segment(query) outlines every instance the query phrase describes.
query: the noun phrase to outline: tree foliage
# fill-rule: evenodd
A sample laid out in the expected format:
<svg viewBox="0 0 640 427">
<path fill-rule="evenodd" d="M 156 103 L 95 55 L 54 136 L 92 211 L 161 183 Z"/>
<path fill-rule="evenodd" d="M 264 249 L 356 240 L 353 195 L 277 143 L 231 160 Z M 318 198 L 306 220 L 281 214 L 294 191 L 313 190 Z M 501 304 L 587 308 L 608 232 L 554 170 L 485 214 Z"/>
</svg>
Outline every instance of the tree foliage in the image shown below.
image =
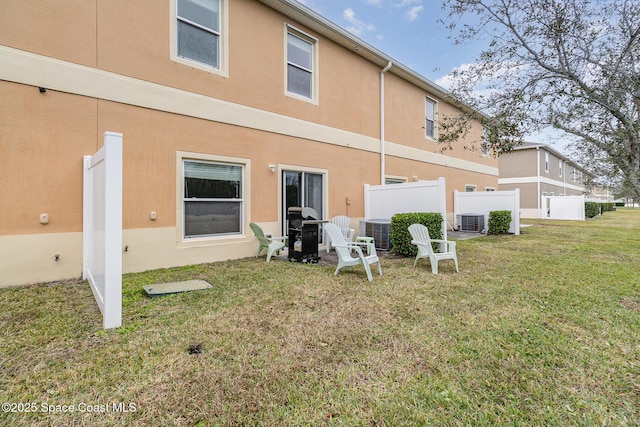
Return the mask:
<svg viewBox="0 0 640 427">
<path fill-rule="evenodd" d="M 592 174 L 615 177 L 633 190 L 640 200 L 640 0 L 445 0 L 443 7 L 448 13 L 446 26 L 454 32 L 457 44 L 480 39 L 488 42 L 474 64 L 468 64 L 453 72 L 452 96 L 470 106 L 472 111 L 457 117 L 441 117 L 440 141 L 449 146 L 468 131 L 468 118 L 482 111 L 486 135 L 485 143 L 495 156 L 512 149 L 521 142 L 524 134 L 551 126 L 572 136 L 573 151 L 582 155 L 583 165 Z"/>
</svg>

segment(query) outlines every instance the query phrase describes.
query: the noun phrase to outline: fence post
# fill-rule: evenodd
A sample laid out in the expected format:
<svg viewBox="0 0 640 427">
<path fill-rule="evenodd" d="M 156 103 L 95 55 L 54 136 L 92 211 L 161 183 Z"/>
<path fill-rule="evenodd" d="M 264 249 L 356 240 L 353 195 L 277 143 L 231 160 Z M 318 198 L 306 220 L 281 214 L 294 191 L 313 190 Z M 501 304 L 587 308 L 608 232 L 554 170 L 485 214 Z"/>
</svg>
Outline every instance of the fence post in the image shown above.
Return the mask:
<svg viewBox="0 0 640 427">
<path fill-rule="evenodd" d="M 458 190 L 454 190 L 454 202 L 453 217 L 453 221 L 454 225 L 459 226 L 459 224 L 457 224 L 457 218 L 460 213 L 459 209 L 460 203 L 459 196 L 459 192 Z M 452 224 L 452 229 L 456 229 L 453 226 Z"/>
<path fill-rule="evenodd" d="M 91 156 L 87 155 L 83 157 L 83 259 L 82 280 L 88 280 L 88 267 L 90 264 L 90 259 L 92 236 L 91 218 L 92 216 L 92 205 L 91 201 L 93 196 L 93 175 L 90 170 L 91 164 Z"/>
<path fill-rule="evenodd" d="M 370 208 L 369 203 L 370 205 L 370 198 L 369 194 L 370 190 L 370 185 L 368 184 L 364 184 L 364 218 L 366 219 L 370 219 L 369 216 Z"/>
<path fill-rule="evenodd" d="M 447 215 L 446 206 L 446 183 L 444 177 L 438 177 L 438 207 L 443 219 L 442 226 L 441 224 L 442 230 L 442 235 L 444 240 L 447 240 L 447 229 L 446 225 L 447 221 L 446 213 Z"/>
<path fill-rule="evenodd" d="M 514 206 L 512 210 L 513 219 L 514 223 L 514 231 L 515 235 L 520 235 L 520 189 L 516 187 L 514 194 Z"/>
<path fill-rule="evenodd" d="M 122 321 L 122 170 L 122 134 L 111 132 L 105 132 L 104 137 L 105 156 L 109 161 L 105 179 L 105 262 L 108 267 L 105 271 L 105 306 L 110 308 L 104 312 L 103 324 L 105 329 L 119 327 Z"/>
</svg>

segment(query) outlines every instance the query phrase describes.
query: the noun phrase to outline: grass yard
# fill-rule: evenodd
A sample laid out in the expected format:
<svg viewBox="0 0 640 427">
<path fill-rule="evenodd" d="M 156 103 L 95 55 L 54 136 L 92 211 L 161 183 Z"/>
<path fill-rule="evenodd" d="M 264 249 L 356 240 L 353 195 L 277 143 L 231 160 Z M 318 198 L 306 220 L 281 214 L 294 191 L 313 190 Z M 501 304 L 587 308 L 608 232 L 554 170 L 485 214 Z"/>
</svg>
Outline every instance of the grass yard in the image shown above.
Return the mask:
<svg viewBox="0 0 640 427">
<path fill-rule="evenodd" d="M 101 316 L 88 285 L 79 281 L 0 289 L 0 401 L 14 403 L 0 411 L 0 425 L 43 425 L 318 426 L 640 426 L 640 210 L 622 209 L 585 222 L 529 221 L 520 236 L 488 236 L 458 242 L 460 273 L 455 274 L 452 261 L 440 262 L 440 275 L 432 275 L 427 260 L 412 268 L 413 259 L 383 258 L 383 276 L 368 282 L 362 267 L 332 275 L 335 268 L 255 258 L 124 275 L 123 328 L 107 331 L 101 330 Z M 214 285 L 213 289 L 155 298 L 144 297 L 142 286 L 146 284 L 201 278 Z"/>
</svg>

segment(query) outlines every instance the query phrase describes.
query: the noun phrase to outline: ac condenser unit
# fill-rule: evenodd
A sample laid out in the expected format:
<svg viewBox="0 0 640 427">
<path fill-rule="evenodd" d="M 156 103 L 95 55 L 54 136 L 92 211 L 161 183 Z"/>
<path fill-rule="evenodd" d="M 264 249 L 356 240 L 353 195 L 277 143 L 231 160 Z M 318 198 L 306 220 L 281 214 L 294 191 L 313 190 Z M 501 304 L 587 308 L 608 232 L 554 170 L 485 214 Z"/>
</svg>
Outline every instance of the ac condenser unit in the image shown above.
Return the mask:
<svg viewBox="0 0 640 427">
<path fill-rule="evenodd" d="M 374 237 L 375 246 L 377 250 L 390 251 L 392 246 L 390 241 L 391 227 L 391 221 L 386 219 L 373 219 L 369 220 L 360 221 L 360 236 Z"/>
<path fill-rule="evenodd" d="M 463 232 L 464 231 L 481 232 L 484 228 L 484 215 L 480 214 L 463 214 L 457 216 L 457 222 Z"/>
</svg>

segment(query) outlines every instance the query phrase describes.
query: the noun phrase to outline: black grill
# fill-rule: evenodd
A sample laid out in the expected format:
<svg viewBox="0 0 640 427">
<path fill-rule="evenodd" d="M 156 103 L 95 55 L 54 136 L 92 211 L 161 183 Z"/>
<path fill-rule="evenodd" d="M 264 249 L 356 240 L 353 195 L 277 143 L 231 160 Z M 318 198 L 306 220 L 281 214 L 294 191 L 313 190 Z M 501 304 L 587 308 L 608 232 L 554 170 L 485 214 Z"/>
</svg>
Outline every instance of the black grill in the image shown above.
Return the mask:
<svg viewBox="0 0 640 427">
<path fill-rule="evenodd" d="M 318 255 L 319 237 L 319 224 L 325 222 L 318 220 L 316 211 L 310 208 L 290 207 L 288 210 L 288 221 L 289 226 L 288 231 L 288 257 L 289 261 L 304 262 L 317 262 L 321 259 Z"/>
</svg>

